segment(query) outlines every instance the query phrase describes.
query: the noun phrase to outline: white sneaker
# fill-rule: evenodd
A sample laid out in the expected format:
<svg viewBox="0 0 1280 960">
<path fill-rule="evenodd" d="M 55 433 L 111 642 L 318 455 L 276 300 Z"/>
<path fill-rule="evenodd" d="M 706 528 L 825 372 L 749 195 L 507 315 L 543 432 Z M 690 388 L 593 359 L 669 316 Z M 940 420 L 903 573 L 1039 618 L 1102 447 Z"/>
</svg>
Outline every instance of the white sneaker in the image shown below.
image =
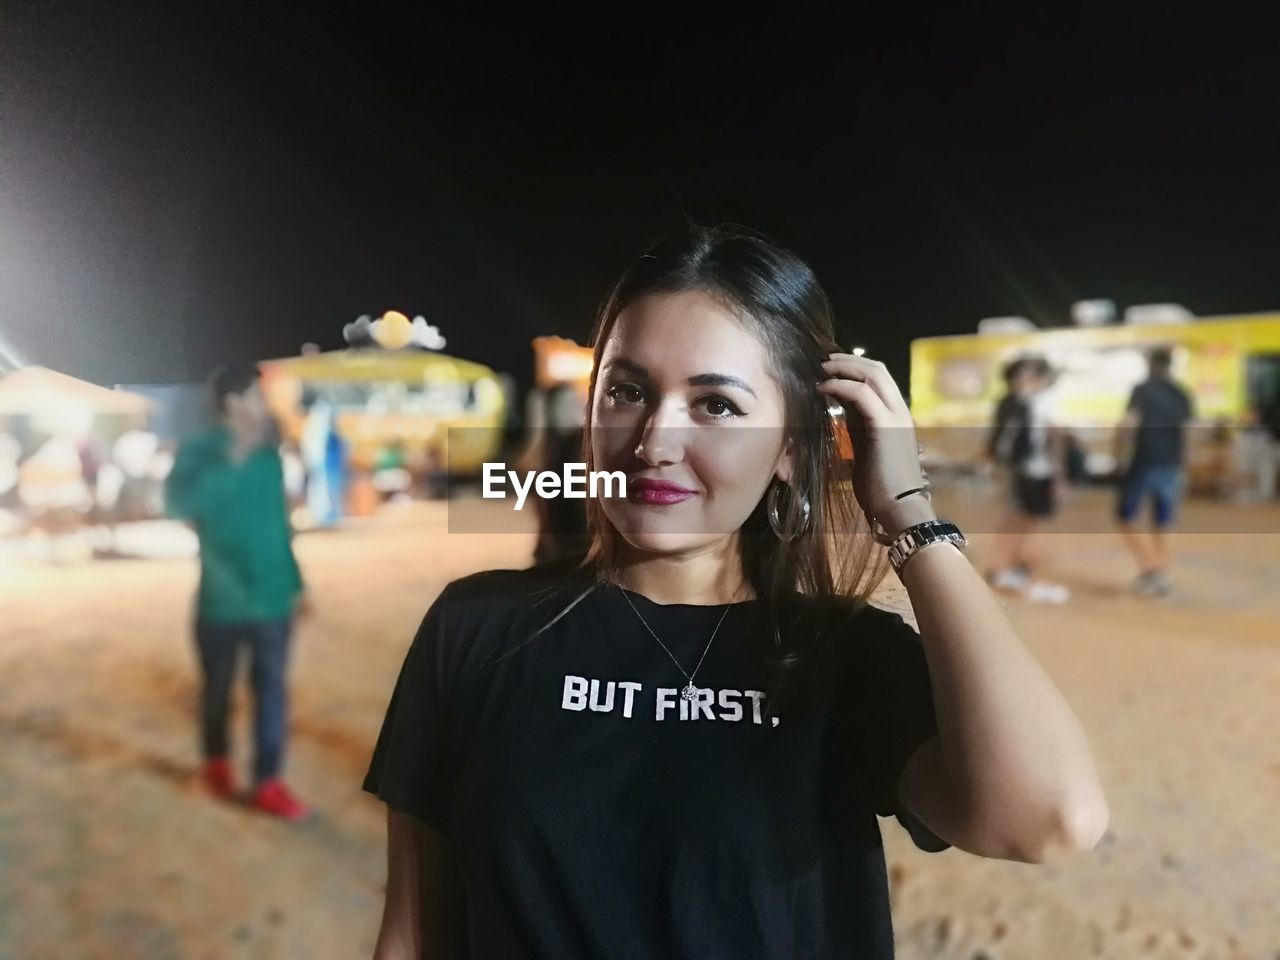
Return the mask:
<svg viewBox="0 0 1280 960">
<path fill-rule="evenodd" d="M 1157 570 L 1144 572 L 1134 581 L 1132 589 L 1139 595 L 1152 598 L 1167 598 L 1173 594 L 1173 584 L 1165 573 Z"/>
<path fill-rule="evenodd" d="M 990 578 L 991 586 L 996 589 L 1022 593 L 1028 584 L 1028 576 L 1019 570 L 1011 569 L 995 571 Z"/>
<path fill-rule="evenodd" d="M 1070 590 L 1063 585 L 1037 581 L 1029 584 L 1026 590 L 1026 596 L 1031 602 L 1049 604 L 1065 604 L 1070 598 Z"/>
</svg>

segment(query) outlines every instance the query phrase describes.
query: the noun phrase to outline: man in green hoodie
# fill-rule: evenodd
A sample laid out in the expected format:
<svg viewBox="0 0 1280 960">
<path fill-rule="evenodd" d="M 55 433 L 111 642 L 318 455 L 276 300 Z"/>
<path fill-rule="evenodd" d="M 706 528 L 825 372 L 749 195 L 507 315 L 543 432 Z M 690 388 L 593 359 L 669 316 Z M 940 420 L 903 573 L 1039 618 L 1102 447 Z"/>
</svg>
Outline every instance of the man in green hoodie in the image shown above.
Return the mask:
<svg viewBox="0 0 1280 960">
<path fill-rule="evenodd" d="M 228 741 L 228 707 L 239 649 L 249 649 L 255 709 L 255 785 L 250 802 L 256 809 L 291 820 L 306 817 L 308 810 L 280 780 L 287 725 L 286 669 L 293 617 L 308 610 L 301 577 L 292 546 L 280 455 L 272 442 L 274 425 L 259 384 L 259 372 L 255 366 L 228 366 L 217 369 L 210 381 L 222 424 L 182 445 L 166 485 L 169 513 L 191 523 L 199 537 L 201 569 L 195 630 L 202 674 L 201 716 L 205 782 L 215 794 L 228 800 L 235 795 Z"/>
</svg>

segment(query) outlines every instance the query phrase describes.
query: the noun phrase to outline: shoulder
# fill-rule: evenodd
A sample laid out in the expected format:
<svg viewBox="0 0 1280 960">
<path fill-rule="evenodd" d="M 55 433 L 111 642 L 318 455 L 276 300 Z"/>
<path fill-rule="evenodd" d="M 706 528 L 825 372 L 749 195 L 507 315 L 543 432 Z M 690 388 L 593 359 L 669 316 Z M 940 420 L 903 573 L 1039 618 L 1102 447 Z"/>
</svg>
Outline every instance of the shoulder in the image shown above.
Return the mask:
<svg viewBox="0 0 1280 960">
<path fill-rule="evenodd" d="M 1011 393 L 1005 395 L 1000 401 L 995 414 L 996 420 L 1003 424 L 1026 417 L 1027 403 L 1023 397 Z"/>
<path fill-rule="evenodd" d="M 182 442 L 180 449 L 185 452 L 197 455 L 218 450 L 226 441 L 226 432 L 221 428 L 214 427 L 192 435 Z"/>
<path fill-rule="evenodd" d="M 836 597 L 826 601 L 821 608 L 824 623 L 831 627 L 852 629 L 863 635 L 875 635 L 900 633 L 901 631 L 914 632 L 899 613 L 869 602 L 860 602 L 848 597 Z"/>
<path fill-rule="evenodd" d="M 860 603 L 848 598 L 835 598 L 822 603 L 822 628 L 816 661 L 825 683 L 835 684 L 835 703 L 843 703 L 850 709 L 906 708 L 928 700 L 930 685 L 927 660 L 921 636 L 899 613 L 870 603 Z"/>
<path fill-rule="evenodd" d="M 264 443 L 254 454 L 255 459 L 265 464 L 274 470 L 283 470 L 283 458 L 279 449 L 274 443 Z"/>
<path fill-rule="evenodd" d="M 179 460 L 190 465 L 203 464 L 209 467 L 224 456 L 227 445 L 227 437 L 223 429 L 215 428 L 192 435 L 181 443 L 176 455 Z"/>
<path fill-rule="evenodd" d="M 899 613 L 871 603 L 858 603 L 848 597 L 827 601 L 819 648 L 824 652 L 820 660 L 828 665 L 833 675 L 841 678 L 843 682 L 892 689 L 911 678 L 926 674 L 923 642 L 916 629 Z"/>
<path fill-rule="evenodd" d="M 525 639 L 576 597 L 589 590 L 594 582 L 591 576 L 562 563 L 549 563 L 526 569 L 495 569 L 472 574 L 449 583 L 428 610 L 424 626 L 433 622 L 443 627 L 453 642 L 473 646 L 484 637 L 492 641 L 484 646 L 501 646 L 507 641 Z"/>
<path fill-rule="evenodd" d="M 824 660 L 830 663 L 829 656 L 840 662 L 863 662 L 901 653 L 903 649 L 919 643 L 919 638 L 914 628 L 898 613 L 877 605 L 849 597 L 837 596 L 824 598 L 805 597 L 798 599 L 800 611 L 793 621 L 817 634 L 819 648 L 825 652 Z"/>
<path fill-rule="evenodd" d="M 448 603 L 451 608 L 486 607 L 496 606 L 523 609 L 537 603 L 548 595 L 553 595 L 570 588 L 577 583 L 585 585 L 590 582 L 589 576 L 577 574 L 573 568 L 563 563 L 547 563 L 524 569 L 496 569 L 479 572 L 451 581 L 442 591 L 440 599 Z"/>
<path fill-rule="evenodd" d="M 566 576 L 556 576 L 543 566 L 525 570 L 489 570 L 451 581 L 430 604 L 413 638 L 406 660 L 407 683 L 425 690 L 462 690 L 485 675 L 488 671 L 531 639 L 541 625 L 551 620 L 572 601 L 574 581 Z"/>
<path fill-rule="evenodd" d="M 1188 392 L 1183 386 L 1172 379 L 1166 378 L 1149 380 L 1139 386 L 1150 403 L 1163 411 L 1171 409 L 1171 405 L 1181 407 L 1188 404 L 1190 397 Z"/>
</svg>

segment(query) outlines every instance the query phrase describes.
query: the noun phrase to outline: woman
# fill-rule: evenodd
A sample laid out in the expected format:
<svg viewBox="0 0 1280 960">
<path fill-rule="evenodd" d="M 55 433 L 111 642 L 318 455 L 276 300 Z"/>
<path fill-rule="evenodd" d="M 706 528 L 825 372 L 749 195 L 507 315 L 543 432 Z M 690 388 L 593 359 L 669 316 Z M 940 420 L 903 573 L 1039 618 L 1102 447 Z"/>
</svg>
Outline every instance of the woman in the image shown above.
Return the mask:
<svg viewBox="0 0 1280 960">
<path fill-rule="evenodd" d="M 376 957 L 583 958 L 876 958 L 893 956 L 888 893 L 877 815 L 896 815 L 924 850 L 953 846 L 981 856 L 1040 862 L 1059 852 L 1092 848 L 1106 827 L 1107 811 L 1081 726 L 1053 684 L 1021 644 L 983 580 L 951 543 L 960 537 L 933 517 L 907 405 L 881 363 L 836 352 L 830 305 L 806 264 L 763 239 L 739 230 L 694 230 L 654 247 L 625 273 L 598 319 L 586 431 L 587 467 L 626 473 L 626 496 L 588 500 L 593 545 L 580 567 L 487 572 L 454 582 L 434 602 L 408 653 L 364 787 L 387 801 L 389 881 Z M 921 633 L 865 601 L 884 568 L 867 516 L 892 553 L 917 613 Z M 829 406 L 849 410 L 855 451 L 854 502 L 839 476 Z"/>
</svg>

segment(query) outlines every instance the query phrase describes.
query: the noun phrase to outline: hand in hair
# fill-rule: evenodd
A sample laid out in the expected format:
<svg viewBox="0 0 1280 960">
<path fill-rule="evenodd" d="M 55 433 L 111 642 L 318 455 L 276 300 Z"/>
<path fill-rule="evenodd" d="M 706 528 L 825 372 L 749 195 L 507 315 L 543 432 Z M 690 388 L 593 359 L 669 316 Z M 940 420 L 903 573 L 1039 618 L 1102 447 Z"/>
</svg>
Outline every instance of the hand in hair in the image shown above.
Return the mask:
<svg viewBox="0 0 1280 960">
<path fill-rule="evenodd" d="M 850 354 L 834 353 L 822 365 L 828 377 L 817 386 L 819 392 L 844 404 L 854 448 L 854 492 L 863 510 L 883 525 L 892 536 L 909 526 L 935 517 L 927 498 L 917 495 L 897 499 L 904 493 L 925 486 L 913 418 L 900 390 L 882 362 Z"/>
</svg>

